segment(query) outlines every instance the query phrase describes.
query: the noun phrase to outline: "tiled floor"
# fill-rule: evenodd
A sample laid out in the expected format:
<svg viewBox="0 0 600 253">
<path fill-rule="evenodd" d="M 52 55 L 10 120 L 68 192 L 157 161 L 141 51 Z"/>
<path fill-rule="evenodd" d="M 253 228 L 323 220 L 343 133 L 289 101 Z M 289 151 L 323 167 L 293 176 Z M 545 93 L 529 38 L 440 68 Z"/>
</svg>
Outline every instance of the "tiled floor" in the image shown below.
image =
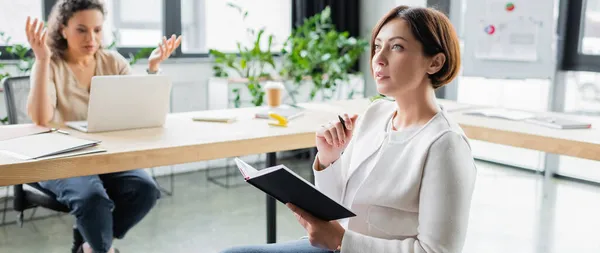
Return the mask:
<svg viewBox="0 0 600 253">
<path fill-rule="evenodd" d="M 469 229 L 464 253 L 595 253 L 600 252 L 600 241 L 598 236 L 600 227 L 600 187 L 558 180 L 544 184 L 543 176 L 480 162 L 473 202 Z M 227 190 L 207 182 L 204 171 L 177 176 L 174 196 L 163 198 L 149 216 L 130 232 L 126 240 L 116 242 L 117 247 L 124 253 L 135 252 L 216 252 L 229 246 L 265 242 L 265 195 L 248 185 Z M 68 215 L 27 222 L 23 228 L 12 225 L 0 227 L 0 252 L 67 252 L 70 241 L 70 230 L 73 220 Z M 278 204 L 278 215 L 277 224 L 279 241 L 292 240 L 303 236 L 303 230 L 284 205 Z M 306 162 L 287 163 L 290 167 L 299 168 L 303 176 L 309 177 Z"/>
</svg>

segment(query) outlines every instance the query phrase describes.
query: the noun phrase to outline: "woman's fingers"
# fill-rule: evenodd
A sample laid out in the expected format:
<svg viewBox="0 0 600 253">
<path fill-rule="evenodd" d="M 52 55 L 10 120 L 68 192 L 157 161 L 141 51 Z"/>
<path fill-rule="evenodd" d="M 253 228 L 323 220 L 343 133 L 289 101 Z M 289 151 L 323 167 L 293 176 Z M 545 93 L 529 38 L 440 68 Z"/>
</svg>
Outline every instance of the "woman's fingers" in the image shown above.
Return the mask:
<svg viewBox="0 0 600 253">
<path fill-rule="evenodd" d="M 345 113 L 343 118 L 344 120 L 344 122 L 346 126 L 347 130 L 352 130 L 353 128 L 353 123 L 348 114 L 346 113 Z"/>
<path fill-rule="evenodd" d="M 171 53 L 174 47 L 176 38 L 174 34 L 173 34 L 169 40 L 169 50 Z"/>
<path fill-rule="evenodd" d="M 31 35 L 30 31 L 31 23 L 31 17 L 28 16 L 26 20 L 25 30 L 28 41 L 31 42 Z"/>
<path fill-rule="evenodd" d="M 339 121 L 334 124 L 335 128 L 331 130 L 334 131 L 335 131 L 338 138 L 338 140 L 337 145 L 342 146 L 344 143 L 346 139 L 345 131 L 344 130 L 341 122 L 339 122 Z"/>
<path fill-rule="evenodd" d="M 331 135 L 332 137 L 332 141 L 331 145 L 336 146 L 334 147 L 339 147 L 340 139 L 338 135 L 338 133 L 335 127 L 330 125 L 330 127 L 328 131 Z"/>
<path fill-rule="evenodd" d="M 41 36 L 40 43 L 43 45 L 45 45 L 47 36 L 47 29 L 44 29 L 44 30 Z"/>
<path fill-rule="evenodd" d="M 42 21 L 40 21 L 36 30 L 35 36 L 38 43 L 42 42 L 41 41 L 42 33 L 44 29 L 44 22 Z"/>
<path fill-rule="evenodd" d="M 178 48 L 180 45 L 182 41 L 182 36 L 180 35 L 177 39 L 175 43 L 175 47 L 173 48 Z"/>
<path fill-rule="evenodd" d="M 160 60 L 164 60 L 170 56 L 181 43 L 181 36 L 177 37 L 174 33 L 168 40 L 166 36 L 163 36 L 161 44 L 160 42 L 159 44 Z"/>
<path fill-rule="evenodd" d="M 332 146 L 333 146 L 332 137 L 332 136 L 329 130 L 326 128 L 323 133 L 323 136 L 328 144 Z"/>
<path fill-rule="evenodd" d="M 31 35 L 34 35 L 35 33 L 35 29 L 37 28 L 38 20 L 37 18 L 35 19 L 34 20 L 30 27 L 30 31 Z"/>
<path fill-rule="evenodd" d="M 167 47 L 166 49 L 166 45 L 162 42 L 158 45 L 160 45 L 160 55 L 161 59 L 163 58 L 166 53 Z"/>
<path fill-rule="evenodd" d="M 34 21 L 30 23 L 31 22 L 28 22 L 27 27 L 27 31 L 26 31 L 28 39 L 32 47 L 36 42 L 37 44 L 37 39 L 35 35 L 35 31 L 37 27 L 38 20 L 36 19 L 34 19 Z"/>
<path fill-rule="evenodd" d="M 162 57 L 163 53 L 163 48 L 162 43 L 159 43 L 158 46 L 158 50 L 159 50 L 158 52 L 161 57 Z"/>
<path fill-rule="evenodd" d="M 165 58 L 169 57 L 172 53 L 174 49 L 175 39 L 176 39 L 174 35 L 173 35 L 169 38 L 168 43 L 168 50 L 166 56 L 165 54 Z"/>
<path fill-rule="evenodd" d="M 168 51 L 168 42 L 165 36 L 163 36 L 162 45 L 161 58 L 164 59 L 164 56 L 167 55 Z"/>
</svg>

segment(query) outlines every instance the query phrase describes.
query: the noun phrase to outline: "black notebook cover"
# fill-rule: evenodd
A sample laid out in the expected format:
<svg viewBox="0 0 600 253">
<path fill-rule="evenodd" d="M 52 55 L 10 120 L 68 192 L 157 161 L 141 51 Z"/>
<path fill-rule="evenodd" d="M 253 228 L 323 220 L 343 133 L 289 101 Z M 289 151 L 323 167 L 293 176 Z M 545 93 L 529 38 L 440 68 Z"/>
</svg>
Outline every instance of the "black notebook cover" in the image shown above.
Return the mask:
<svg viewBox="0 0 600 253">
<path fill-rule="evenodd" d="M 291 203 L 304 210 L 310 213 L 317 218 L 328 221 L 357 216 L 346 208 L 319 191 L 310 184 L 281 165 L 273 171 L 260 175 L 246 179 L 247 182 L 283 203 Z"/>
</svg>

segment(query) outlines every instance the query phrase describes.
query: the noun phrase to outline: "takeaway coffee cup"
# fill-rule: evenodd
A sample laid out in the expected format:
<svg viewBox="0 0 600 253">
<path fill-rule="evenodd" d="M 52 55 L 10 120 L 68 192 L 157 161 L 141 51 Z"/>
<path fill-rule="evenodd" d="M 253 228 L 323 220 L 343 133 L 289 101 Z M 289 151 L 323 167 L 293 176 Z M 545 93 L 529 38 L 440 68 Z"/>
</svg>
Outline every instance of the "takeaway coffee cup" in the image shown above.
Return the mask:
<svg viewBox="0 0 600 253">
<path fill-rule="evenodd" d="M 267 100 L 267 104 L 271 107 L 277 107 L 281 105 L 283 93 L 285 88 L 284 87 L 283 83 L 279 82 L 270 81 L 265 84 L 265 88 Z"/>
</svg>

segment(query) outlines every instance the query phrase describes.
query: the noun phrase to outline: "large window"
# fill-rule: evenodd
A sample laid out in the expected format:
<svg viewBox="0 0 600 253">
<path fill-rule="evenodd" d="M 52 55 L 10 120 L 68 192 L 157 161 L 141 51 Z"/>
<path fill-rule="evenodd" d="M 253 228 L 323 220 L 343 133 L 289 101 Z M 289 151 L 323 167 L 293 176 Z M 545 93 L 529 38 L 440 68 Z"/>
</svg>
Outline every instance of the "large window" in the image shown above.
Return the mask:
<svg viewBox="0 0 600 253">
<path fill-rule="evenodd" d="M 158 45 L 163 35 L 163 0 L 128 0 L 124 1 L 114 0 L 105 0 L 106 6 L 108 13 L 105 25 L 105 43 L 109 44 L 116 40 L 117 46 L 121 48 L 126 47 L 154 47 Z"/>
<path fill-rule="evenodd" d="M 486 106 L 490 106 L 535 111 L 545 111 L 548 103 L 550 83 L 548 80 L 516 80 L 494 79 L 475 77 L 466 77 L 462 76 L 458 78 L 458 93 L 457 100 L 463 103 Z M 538 171 L 542 171 L 545 165 L 544 160 L 544 153 L 539 151 L 507 146 L 475 140 L 471 140 L 472 144 L 473 154 L 476 158 L 523 168 Z"/>
<path fill-rule="evenodd" d="M 568 113 L 599 117 L 597 121 L 591 123 L 597 127 L 600 123 L 600 72 L 600 36 L 600 0 L 580 1 L 568 1 L 564 4 L 565 28 L 564 34 L 565 38 L 564 50 L 564 59 L 561 66 L 566 72 L 564 81 L 556 84 L 560 86 L 558 90 L 565 90 L 561 97 L 557 95 L 555 103 L 563 105 L 561 109 Z M 557 174 L 564 176 L 586 180 L 600 182 L 600 162 L 572 157 L 560 156 Z"/>
<path fill-rule="evenodd" d="M 563 49 L 564 57 L 560 63 L 563 70 L 588 71 L 600 72 L 600 0 L 588 0 L 570 1 L 562 0 L 566 3 L 560 5 L 564 8 L 563 13 L 565 22 L 564 41 Z"/>
<path fill-rule="evenodd" d="M 587 0 L 586 6 L 582 13 L 583 15 L 583 28 L 580 47 L 580 52 L 584 54 L 599 55 L 600 53 L 600 0 Z"/>
<path fill-rule="evenodd" d="M 598 117 L 591 123 L 597 127 L 600 123 L 600 0 L 574 1 L 556 0 L 556 9 L 555 16 L 557 20 L 559 35 L 563 40 L 558 40 L 559 47 L 556 52 L 564 57 L 563 62 L 559 63 L 559 67 L 566 70 L 564 80 L 560 77 L 556 80 L 521 80 L 491 79 L 462 76 L 458 78 L 458 101 L 468 103 L 538 111 L 553 110 Z M 550 154 L 547 161 L 544 153 L 536 151 L 504 146 L 474 140 L 472 146 L 475 157 L 492 161 L 540 171 L 546 168 L 556 168 L 557 175 L 586 180 L 600 182 L 600 162 L 564 156 L 556 157 Z"/>
<path fill-rule="evenodd" d="M 209 49 L 215 49 L 227 52 L 237 52 L 237 41 L 243 46 L 251 47 L 256 36 L 249 33 L 248 28 L 257 31 L 263 27 L 265 31 L 261 43 L 261 47 L 266 48 L 268 35 L 274 35 L 272 51 L 279 51 L 281 47 L 291 32 L 291 0 L 236 0 L 232 1 L 214 0 L 181 0 L 182 33 L 184 37 L 184 42 L 182 46 L 183 53 L 207 53 Z M 231 7 L 229 2 L 240 8 Z M 245 19 L 243 14 L 247 12 Z"/>
<path fill-rule="evenodd" d="M 600 73 L 594 72 L 567 72 L 564 84 L 565 88 L 564 107 L 564 111 L 568 113 L 582 115 L 598 117 L 596 122 L 591 123 L 596 126 L 600 125 Z M 561 156 L 557 173 L 561 175 L 571 177 L 592 181 L 600 182 L 600 162 L 596 161 L 564 156 Z"/>
<path fill-rule="evenodd" d="M 278 52 L 291 33 L 292 27 L 292 0 L 104 0 L 108 12 L 106 17 L 103 42 L 106 46 L 113 45 L 123 54 L 127 56 L 146 47 L 156 47 L 164 35 L 168 37 L 173 34 L 183 35 L 184 41 L 172 57 L 204 57 L 210 48 L 228 52 L 237 52 L 237 41 L 244 46 L 251 47 L 256 36 L 249 34 L 247 29 L 266 29 L 261 43 L 261 48 L 266 49 L 268 35 L 274 36 L 271 52 Z M 0 8 L 0 31 L 11 37 L 11 43 L 27 43 L 24 31 L 25 19 L 29 16 L 45 19 L 57 0 L 0 0 L 0 6 L 10 6 L 10 8 Z M 236 8 L 229 6 L 230 2 L 248 13 L 245 19 Z M 0 59 L 7 59 L 8 54 L 2 54 Z M 0 40 L 0 51 L 5 43 Z"/>
<path fill-rule="evenodd" d="M 26 36 L 24 31 L 27 16 L 34 18 L 44 19 L 44 16 L 42 12 L 42 0 L 21 0 L 17 1 L 11 0 L 0 0 L 0 32 L 4 32 L 5 39 L 10 38 L 9 44 L 26 44 L 27 42 Z M 6 42 L 0 38 L 0 46 L 6 45 Z"/>
</svg>

